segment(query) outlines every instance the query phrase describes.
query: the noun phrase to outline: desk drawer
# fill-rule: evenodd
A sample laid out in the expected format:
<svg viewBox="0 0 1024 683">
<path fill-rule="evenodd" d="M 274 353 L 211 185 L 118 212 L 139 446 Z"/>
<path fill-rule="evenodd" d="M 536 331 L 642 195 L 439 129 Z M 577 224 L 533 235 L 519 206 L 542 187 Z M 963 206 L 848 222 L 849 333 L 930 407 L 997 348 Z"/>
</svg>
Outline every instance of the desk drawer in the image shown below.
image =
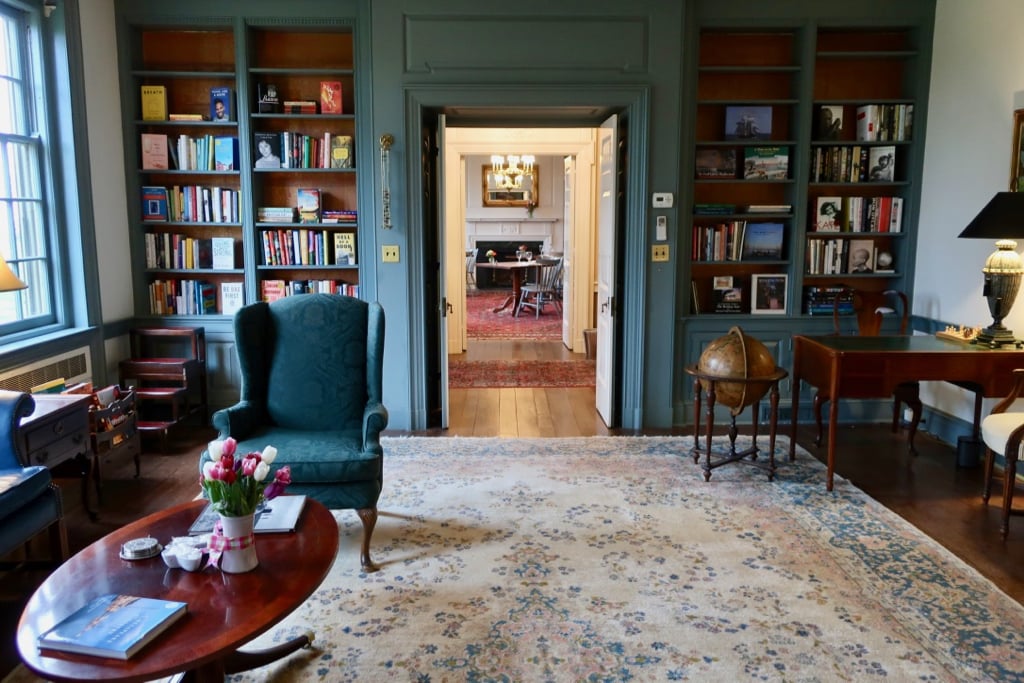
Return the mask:
<svg viewBox="0 0 1024 683">
<path fill-rule="evenodd" d="M 66 460 L 87 452 L 89 447 L 89 435 L 88 412 L 84 410 L 76 410 L 68 414 L 55 416 L 51 419 L 43 420 L 41 424 L 31 426 L 22 430 L 25 446 L 25 451 L 30 463 L 51 467 Z"/>
</svg>

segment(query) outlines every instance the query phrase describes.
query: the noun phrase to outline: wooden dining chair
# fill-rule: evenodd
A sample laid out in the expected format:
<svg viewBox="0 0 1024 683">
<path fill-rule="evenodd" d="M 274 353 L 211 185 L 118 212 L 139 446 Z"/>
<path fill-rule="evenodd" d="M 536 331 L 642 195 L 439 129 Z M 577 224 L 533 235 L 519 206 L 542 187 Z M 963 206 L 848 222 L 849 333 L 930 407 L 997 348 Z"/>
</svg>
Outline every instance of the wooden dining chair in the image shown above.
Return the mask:
<svg viewBox="0 0 1024 683">
<path fill-rule="evenodd" d="M 854 333 L 863 336 L 880 336 L 887 317 L 895 315 L 898 325 L 898 335 L 906 335 L 909 323 L 909 303 L 906 294 L 900 290 L 869 291 L 846 287 L 838 292 L 833 305 L 833 325 L 835 334 L 843 334 L 849 326 L 844 322 L 852 317 L 855 323 Z M 895 388 L 892 415 L 892 432 L 899 429 L 901 405 L 905 403 L 912 411 L 908 434 L 908 449 L 915 454 L 914 438 L 922 415 L 923 406 L 919 396 L 919 381 L 901 383 Z M 817 429 L 816 445 L 820 445 L 823 433 L 822 414 L 822 405 L 831 398 L 825 389 L 819 389 L 813 400 L 813 406 Z M 850 309 L 852 304 L 852 316 L 847 313 Z"/>
<path fill-rule="evenodd" d="M 538 258 L 538 275 L 536 281 L 524 283 L 521 288 L 520 298 L 515 313 L 517 317 L 524 307 L 532 307 L 537 318 L 546 304 L 553 304 L 561 312 L 561 303 L 556 290 L 557 283 L 562 271 L 562 258 L 542 258 Z"/>
</svg>

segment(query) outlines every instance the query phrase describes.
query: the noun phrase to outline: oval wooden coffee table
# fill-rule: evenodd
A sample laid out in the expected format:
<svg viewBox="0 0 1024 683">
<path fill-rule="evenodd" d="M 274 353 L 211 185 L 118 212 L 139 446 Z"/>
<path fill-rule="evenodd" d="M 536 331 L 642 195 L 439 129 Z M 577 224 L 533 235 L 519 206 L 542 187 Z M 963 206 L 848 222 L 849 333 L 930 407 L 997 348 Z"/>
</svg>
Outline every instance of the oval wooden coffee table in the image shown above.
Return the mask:
<svg viewBox="0 0 1024 683">
<path fill-rule="evenodd" d="M 310 643 L 311 633 L 266 650 L 238 652 L 238 648 L 269 629 L 303 603 L 320 585 L 332 566 L 339 544 L 337 521 L 325 506 L 308 498 L 296 532 L 255 535 L 260 566 L 245 574 L 227 574 L 212 568 L 194 572 L 167 568 L 159 556 L 141 561 L 121 560 L 119 554 L 124 541 L 149 535 L 166 544 L 172 536 L 186 535 L 188 528 L 202 509 L 206 501 L 192 501 L 146 517 L 112 533 L 79 552 L 51 574 L 30 599 L 20 619 L 17 634 L 17 649 L 26 666 L 40 676 L 53 681 L 105 680 L 110 681 L 145 681 L 190 670 L 190 680 L 223 682 L 225 675 L 265 665 Z M 38 649 L 36 637 L 98 595 L 117 593 L 187 602 L 188 614 L 127 661 Z"/>
</svg>

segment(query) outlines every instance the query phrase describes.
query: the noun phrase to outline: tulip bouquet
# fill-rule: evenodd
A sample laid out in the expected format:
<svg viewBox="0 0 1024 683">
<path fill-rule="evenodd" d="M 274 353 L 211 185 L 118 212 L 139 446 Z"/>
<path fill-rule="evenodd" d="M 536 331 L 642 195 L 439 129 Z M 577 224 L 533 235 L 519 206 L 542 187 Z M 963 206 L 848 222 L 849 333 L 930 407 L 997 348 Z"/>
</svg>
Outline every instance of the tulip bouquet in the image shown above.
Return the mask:
<svg viewBox="0 0 1024 683">
<path fill-rule="evenodd" d="M 261 452 L 251 452 L 236 460 L 237 441 L 230 437 L 226 439 L 209 442 L 208 449 L 210 460 L 204 464 L 201 485 L 216 512 L 225 517 L 238 517 L 253 514 L 263 500 L 270 500 L 281 494 L 291 482 L 290 466 L 279 468 L 269 483 L 263 484 L 270 473 L 270 467 L 277 455 L 277 449 L 269 445 Z"/>
</svg>

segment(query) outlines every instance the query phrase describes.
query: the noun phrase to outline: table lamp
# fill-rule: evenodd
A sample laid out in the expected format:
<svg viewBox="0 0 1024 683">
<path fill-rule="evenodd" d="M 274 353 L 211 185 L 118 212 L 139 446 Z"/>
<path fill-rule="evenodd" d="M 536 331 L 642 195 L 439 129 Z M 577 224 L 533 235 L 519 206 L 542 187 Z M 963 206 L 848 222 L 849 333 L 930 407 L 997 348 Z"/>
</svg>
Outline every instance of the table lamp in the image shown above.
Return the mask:
<svg viewBox="0 0 1024 683">
<path fill-rule="evenodd" d="M 2 256 L 0 256 L 0 292 L 5 292 L 18 290 L 27 288 L 27 284 L 18 278 Z"/>
<path fill-rule="evenodd" d="M 1008 344 L 1021 346 L 1022 342 L 1016 339 L 1011 331 L 1001 323 L 1011 310 L 1020 286 L 1024 268 L 1021 255 L 1016 252 L 1016 238 L 1024 238 L 1024 193 L 998 192 L 957 237 L 964 238 L 983 238 L 996 240 L 997 250 L 988 257 L 983 268 L 984 280 L 983 295 L 987 298 L 990 312 L 993 318 L 992 324 L 982 330 L 976 338 L 975 343 L 996 347 Z"/>
</svg>

